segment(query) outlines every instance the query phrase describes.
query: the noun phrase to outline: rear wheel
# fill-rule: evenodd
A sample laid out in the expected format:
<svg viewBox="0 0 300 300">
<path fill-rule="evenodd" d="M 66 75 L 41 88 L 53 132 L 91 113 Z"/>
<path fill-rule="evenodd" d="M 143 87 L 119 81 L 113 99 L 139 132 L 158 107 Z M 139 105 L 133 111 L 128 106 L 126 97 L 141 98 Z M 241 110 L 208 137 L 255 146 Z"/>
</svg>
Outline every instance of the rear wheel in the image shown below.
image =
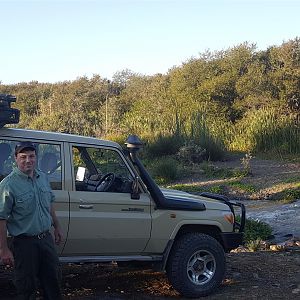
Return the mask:
<svg viewBox="0 0 300 300">
<path fill-rule="evenodd" d="M 188 233 L 177 240 L 174 245 L 170 254 L 167 265 L 167 275 L 174 288 L 185 297 L 198 297 L 205 296 L 213 292 L 220 284 L 223 278 L 225 271 L 225 255 L 222 247 L 217 240 L 205 234 L 197 233 Z"/>
</svg>

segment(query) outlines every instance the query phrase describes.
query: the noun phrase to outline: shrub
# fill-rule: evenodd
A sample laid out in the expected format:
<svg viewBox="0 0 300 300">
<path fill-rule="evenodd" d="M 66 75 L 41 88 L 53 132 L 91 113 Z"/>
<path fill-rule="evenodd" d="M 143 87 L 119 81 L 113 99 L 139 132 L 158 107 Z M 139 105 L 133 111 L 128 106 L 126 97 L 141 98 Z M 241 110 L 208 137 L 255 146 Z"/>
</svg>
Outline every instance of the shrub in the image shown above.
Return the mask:
<svg viewBox="0 0 300 300">
<path fill-rule="evenodd" d="M 218 140 L 210 136 L 209 136 L 205 139 L 200 140 L 200 146 L 204 148 L 206 150 L 208 158 L 208 160 L 214 161 L 218 161 L 223 159 L 225 154 L 225 152 L 223 144 Z"/>
<path fill-rule="evenodd" d="M 256 187 L 252 185 L 243 183 L 240 181 L 232 181 L 234 182 L 230 182 L 229 185 L 230 186 L 239 190 L 241 190 L 249 193 L 253 193 L 257 191 Z"/>
<path fill-rule="evenodd" d="M 272 228 L 266 223 L 262 221 L 250 219 L 246 219 L 245 227 L 244 242 L 247 243 L 258 240 L 266 240 L 271 236 L 272 232 Z"/>
<path fill-rule="evenodd" d="M 285 191 L 283 197 L 282 202 L 285 203 L 290 203 L 294 202 L 299 199 L 300 199 L 300 188 L 295 188 L 297 189 L 289 189 Z"/>
<path fill-rule="evenodd" d="M 182 191 L 189 193 L 199 194 L 203 192 L 208 192 L 218 194 L 222 194 L 224 190 L 224 187 L 220 185 L 218 185 L 210 186 L 210 187 L 193 184 L 174 184 L 176 185 L 171 185 L 167 187 L 170 188 Z"/>
<path fill-rule="evenodd" d="M 147 157 L 153 158 L 171 155 L 176 155 L 179 150 L 180 147 L 184 144 L 184 140 L 182 136 L 175 134 L 176 135 L 165 136 L 159 135 L 154 141 L 147 144 L 145 151 Z"/>
<path fill-rule="evenodd" d="M 176 179 L 178 176 L 179 171 L 178 162 L 174 159 L 170 157 L 162 157 L 162 158 L 152 161 L 149 165 L 149 170 L 151 174 L 159 184 L 163 184 L 171 181 Z"/>
<path fill-rule="evenodd" d="M 197 185 L 189 184 L 175 184 L 167 187 L 170 188 L 186 192 L 191 193 L 200 193 L 208 190 L 206 190 L 206 189 L 201 186 Z"/>
<path fill-rule="evenodd" d="M 252 240 L 246 243 L 246 247 L 250 250 L 248 251 L 255 252 L 261 249 L 262 241 L 261 239 L 255 239 L 257 240 Z"/>
<path fill-rule="evenodd" d="M 210 164 L 206 162 L 205 161 L 202 165 L 201 163 L 201 168 L 206 178 L 221 178 L 223 179 L 228 178 L 235 177 L 235 172 L 232 170 L 228 168 L 220 168 Z"/>
<path fill-rule="evenodd" d="M 247 152 L 249 153 L 246 153 L 244 157 L 241 159 L 241 163 L 243 167 L 243 170 L 241 172 L 242 176 L 240 177 L 244 177 L 252 174 L 251 168 L 251 164 L 250 163 L 253 157 L 251 153 L 252 152 Z"/>
<path fill-rule="evenodd" d="M 220 136 L 220 132 L 217 132 L 216 128 L 213 128 L 213 124 L 207 117 L 205 113 L 198 112 L 193 116 L 191 123 L 191 140 L 193 140 L 195 144 L 199 145 L 201 147 L 206 150 L 206 153 L 208 160 L 215 161 L 223 159 L 225 152 L 225 147 L 223 142 Z"/>
<path fill-rule="evenodd" d="M 222 194 L 224 190 L 224 187 L 219 185 L 215 185 L 217 186 L 213 186 L 209 188 L 209 192 L 217 194 Z"/>
<path fill-rule="evenodd" d="M 188 144 L 181 147 L 180 148 L 177 154 L 178 157 L 181 161 L 192 164 L 193 163 L 200 163 L 205 159 L 207 159 L 207 151 L 200 146 L 195 144 L 195 143 L 192 142 Z"/>
</svg>

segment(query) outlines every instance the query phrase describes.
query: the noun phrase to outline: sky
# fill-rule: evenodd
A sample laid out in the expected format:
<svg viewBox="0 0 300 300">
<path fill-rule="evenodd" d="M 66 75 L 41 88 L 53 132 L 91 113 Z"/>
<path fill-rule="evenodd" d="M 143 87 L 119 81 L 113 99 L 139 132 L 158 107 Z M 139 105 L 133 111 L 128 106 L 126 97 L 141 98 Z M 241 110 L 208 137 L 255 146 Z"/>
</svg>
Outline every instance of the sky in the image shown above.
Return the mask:
<svg viewBox="0 0 300 300">
<path fill-rule="evenodd" d="M 214 51 L 224 50 L 247 42 L 256 44 L 258 52 L 272 46 L 280 46 L 283 42 L 300 37 L 300 0 L 59 0 L 0 0 L 0 81 L 3 85 L 34 81 L 51 83 L 72 80 L 83 76 L 92 77 L 95 73 L 104 78 L 111 79 L 115 73 L 127 69 L 143 75 L 166 74 L 173 66 L 178 66 L 192 58 L 196 58 L 207 50 Z"/>
</svg>

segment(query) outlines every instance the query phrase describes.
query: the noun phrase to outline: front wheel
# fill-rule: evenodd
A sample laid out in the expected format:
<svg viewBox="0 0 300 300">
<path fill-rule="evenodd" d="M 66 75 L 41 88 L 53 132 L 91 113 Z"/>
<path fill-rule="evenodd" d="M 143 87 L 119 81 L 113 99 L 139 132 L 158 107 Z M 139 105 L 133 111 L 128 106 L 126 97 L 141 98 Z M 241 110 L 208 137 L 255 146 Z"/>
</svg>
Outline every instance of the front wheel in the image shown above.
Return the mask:
<svg viewBox="0 0 300 300">
<path fill-rule="evenodd" d="M 222 281 L 225 271 L 225 255 L 222 247 L 217 240 L 205 234 L 199 233 L 188 233 L 178 239 L 175 243 L 170 254 L 167 265 L 167 275 L 169 280 L 175 289 L 181 294 L 186 297 L 194 298 L 208 295 L 218 288 L 218 287 Z"/>
</svg>

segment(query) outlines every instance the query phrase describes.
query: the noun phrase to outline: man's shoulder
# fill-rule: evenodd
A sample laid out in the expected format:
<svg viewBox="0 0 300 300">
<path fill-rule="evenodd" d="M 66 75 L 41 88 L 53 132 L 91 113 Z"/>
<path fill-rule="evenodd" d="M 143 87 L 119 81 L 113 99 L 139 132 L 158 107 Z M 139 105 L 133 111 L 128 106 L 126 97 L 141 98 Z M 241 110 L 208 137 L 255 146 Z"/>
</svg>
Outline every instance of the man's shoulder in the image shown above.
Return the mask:
<svg viewBox="0 0 300 300">
<path fill-rule="evenodd" d="M 15 178 L 15 175 L 13 171 L 9 174 L 3 179 L 2 180 L 0 183 L 0 186 L 1 188 L 9 186 L 11 182 L 13 182 Z"/>
</svg>

